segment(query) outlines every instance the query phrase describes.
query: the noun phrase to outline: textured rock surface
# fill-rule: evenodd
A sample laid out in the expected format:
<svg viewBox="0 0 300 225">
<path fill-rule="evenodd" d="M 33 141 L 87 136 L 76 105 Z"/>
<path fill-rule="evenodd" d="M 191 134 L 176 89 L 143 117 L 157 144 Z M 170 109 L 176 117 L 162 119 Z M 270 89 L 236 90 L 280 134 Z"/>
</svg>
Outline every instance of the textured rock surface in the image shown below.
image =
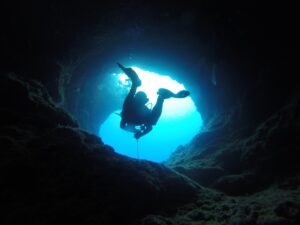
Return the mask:
<svg viewBox="0 0 300 225">
<path fill-rule="evenodd" d="M 63 223 L 86 224 L 136 224 L 151 225 L 206 224 L 228 224 L 232 225 L 245 224 L 254 225 L 299 224 L 300 179 L 297 175 L 299 169 L 296 156 L 293 152 L 297 146 L 293 137 L 298 133 L 298 99 L 292 102 L 257 128 L 254 133 L 244 132 L 236 136 L 227 132 L 227 136 L 223 137 L 221 130 L 198 135 L 189 146 L 180 147 L 168 163 L 179 173 L 161 164 L 135 160 L 116 154 L 111 147 L 104 145 L 99 138 L 77 128 L 76 122 L 65 112 L 54 105 L 41 84 L 35 82 L 22 80 L 16 76 L 1 76 L 2 104 L 1 111 L 7 120 L 2 117 L 0 129 L 0 146 L 1 184 L 0 191 L 3 207 L 1 224 L 59 224 Z M 285 129 L 291 139 L 287 142 L 276 135 L 281 129 Z M 199 186 L 197 182 L 220 190 L 224 193 Z M 257 147 L 258 140 L 265 143 L 265 147 Z M 274 155 L 270 155 L 268 146 L 273 148 Z M 12 96 L 9 101 L 3 96 Z M 229 139 L 233 137 L 244 137 L 240 139 Z M 280 115 L 281 120 L 273 120 Z M 259 159 L 254 162 L 252 156 Z M 185 174 L 189 179 L 180 174 Z"/>
<path fill-rule="evenodd" d="M 152 1 L 75 1 L 71 3 L 64 1 L 1 1 L 2 14 L 0 38 L 1 59 L 0 66 L 0 168 L 1 224 L 96 224 L 193 225 L 299 225 L 299 143 L 299 84 L 297 50 L 298 8 L 286 2 L 268 4 L 265 9 L 261 3 L 257 6 L 252 2 L 230 5 L 228 1 L 169 1 L 156 3 Z M 202 114 L 206 127 L 203 133 L 197 135 L 189 145 L 179 147 L 166 166 L 126 158 L 116 154 L 98 138 L 78 128 L 97 134 L 101 122 L 111 111 L 120 107 L 122 98 L 107 85 L 108 74 L 115 73 L 115 63 L 118 59 L 125 64 L 142 63 L 145 68 L 159 68 L 167 70 L 190 90 L 198 109 Z M 40 82 L 22 79 L 12 75 L 9 80 L 2 72 L 12 72 L 36 79 Z M 47 91 L 55 101 L 74 116 L 78 122 L 52 102 Z M 48 86 L 46 90 L 39 82 Z"/>
<path fill-rule="evenodd" d="M 1 76 L 1 111 L 2 117 L 0 123 L 0 163 L 1 185 L 0 190 L 2 209 L 1 224 L 111 224 L 122 221 L 122 224 L 134 224 L 142 217 L 150 213 L 165 211 L 172 212 L 179 206 L 194 199 L 201 188 L 184 178 L 165 166 L 145 161 L 134 160 L 118 155 L 108 146 L 104 145 L 100 139 L 77 128 L 76 122 L 64 111 L 54 106 L 43 90 L 43 86 L 34 82 L 27 82 L 14 76 Z"/>
<path fill-rule="evenodd" d="M 299 224 L 299 213 L 300 189 L 298 184 L 297 188 L 283 190 L 279 186 L 275 185 L 263 191 L 251 195 L 236 197 L 232 197 L 222 194 L 213 192 L 207 189 L 205 193 L 199 194 L 198 200 L 192 203 L 178 209 L 177 213 L 170 216 L 150 215 L 143 219 L 143 225 L 153 224 L 154 225 L 160 225 L 195 224 L 242 225 L 294 225 Z M 299 182 L 299 177 L 297 179 Z"/>
<path fill-rule="evenodd" d="M 195 137 L 190 144 L 179 149 L 172 155 L 167 164 L 180 172 L 185 174 L 195 180 L 204 185 L 210 185 L 229 194 L 244 194 L 254 192 L 286 177 L 291 177 L 297 175 L 300 170 L 298 151 L 299 146 L 297 138 L 300 134 L 300 115 L 299 111 L 300 105 L 300 98 L 296 95 L 281 109 L 272 115 L 265 121 L 258 125 L 252 131 L 246 127 L 235 130 L 224 127 L 217 128 L 213 131 L 207 131 Z"/>
</svg>

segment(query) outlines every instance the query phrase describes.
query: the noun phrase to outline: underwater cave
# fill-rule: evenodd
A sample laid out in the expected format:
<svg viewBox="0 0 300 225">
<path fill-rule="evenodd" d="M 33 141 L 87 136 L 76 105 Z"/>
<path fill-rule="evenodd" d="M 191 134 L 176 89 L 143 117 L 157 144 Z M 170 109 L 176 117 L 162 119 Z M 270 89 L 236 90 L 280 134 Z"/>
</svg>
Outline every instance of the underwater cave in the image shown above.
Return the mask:
<svg viewBox="0 0 300 225">
<path fill-rule="evenodd" d="M 2 208 L 1 224 L 88 224 L 169 225 L 217 224 L 224 225 L 300 225 L 300 175 L 298 138 L 300 133 L 300 86 L 295 55 L 297 21 L 295 7 L 288 3 L 277 5 L 273 3 L 266 8 L 248 3 L 231 4 L 220 1 L 199 1 L 189 0 L 182 2 L 111 1 L 91 2 L 73 1 L 71 5 L 63 1 L 2 2 L 1 8 L 6 19 L 1 21 L 1 50 L 2 54 L 0 84 L 1 111 L 0 126 L 0 153 L 1 179 L 0 192 Z M 136 92 L 144 91 L 148 98 L 143 104 L 144 109 L 152 111 L 158 102 L 163 103 L 162 112 L 157 123 L 151 123 L 151 131 L 137 140 L 134 133 L 121 129 L 121 112 L 124 101 L 135 82 L 118 67 L 117 62 L 133 70 L 141 81 L 141 86 L 136 85 Z M 170 99 L 157 91 L 162 87 L 175 93 Z M 176 93 L 186 90 L 191 94 L 175 99 Z"/>
<path fill-rule="evenodd" d="M 159 121 L 151 132 L 139 140 L 135 139 L 132 133 L 120 129 L 121 114 L 121 109 L 112 112 L 108 117 L 101 125 L 99 131 L 99 135 L 105 143 L 111 145 L 118 153 L 140 159 L 146 159 L 151 161 L 160 162 L 167 160 L 171 153 L 175 151 L 178 146 L 188 144 L 195 135 L 200 132 L 202 124 L 202 119 L 191 97 L 181 99 L 172 98 L 166 101 L 163 106 L 163 111 Z M 157 92 L 159 88 L 166 88 L 175 93 L 185 89 L 184 85 L 179 83 L 168 76 L 160 75 L 156 73 L 143 70 L 137 67 L 131 67 L 136 71 L 143 84 L 136 91 L 144 91 L 147 95 L 149 99 L 147 106 L 151 111 L 155 105 L 157 98 Z M 116 93 L 116 98 L 121 98 L 125 99 L 124 90 L 129 93 L 130 85 L 130 79 L 123 73 L 113 74 L 114 78 L 110 79 L 115 81 L 101 84 L 109 87 L 112 92 Z"/>
</svg>

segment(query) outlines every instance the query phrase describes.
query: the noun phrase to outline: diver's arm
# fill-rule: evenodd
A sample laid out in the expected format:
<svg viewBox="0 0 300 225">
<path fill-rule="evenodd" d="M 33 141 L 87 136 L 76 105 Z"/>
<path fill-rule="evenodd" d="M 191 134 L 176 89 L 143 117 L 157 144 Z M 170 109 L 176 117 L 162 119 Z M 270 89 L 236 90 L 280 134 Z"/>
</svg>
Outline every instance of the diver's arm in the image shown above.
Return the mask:
<svg viewBox="0 0 300 225">
<path fill-rule="evenodd" d="M 133 104 L 134 96 L 136 92 L 137 88 L 136 86 L 132 85 L 130 90 L 125 99 L 123 104 L 122 111 L 125 109 L 131 108 L 132 107 L 131 105 Z"/>
</svg>

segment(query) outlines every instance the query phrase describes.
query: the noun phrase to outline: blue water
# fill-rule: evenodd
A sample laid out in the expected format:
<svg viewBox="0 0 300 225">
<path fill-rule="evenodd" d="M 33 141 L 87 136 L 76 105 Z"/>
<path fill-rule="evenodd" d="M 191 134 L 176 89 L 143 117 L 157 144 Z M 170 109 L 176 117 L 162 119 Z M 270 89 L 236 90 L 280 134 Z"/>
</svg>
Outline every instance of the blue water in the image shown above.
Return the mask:
<svg viewBox="0 0 300 225">
<path fill-rule="evenodd" d="M 162 114 L 157 124 L 150 133 L 140 138 L 138 144 L 132 133 L 125 131 L 120 128 L 120 122 L 121 118 L 118 114 L 121 110 L 121 109 L 114 112 L 104 121 L 99 130 L 99 134 L 105 144 L 112 146 L 118 153 L 134 158 L 145 159 L 156 162 L 164 162 L 179 145 L 184 145 L 190 142 L 193 137 L 200 131 L 202 124 L 202 119 L 200 114 L 197 110 L 191 96 L 183 99 L 169 99 L 165 100 Z M 142 70 L 136 67 L 132 68 L 138 73 L 139 77 L 142 81 L 142 86 L 138 89 L 146 92 L 151 103 L 154 105 L 156 101 L 158 88 L 167 88 L 174 92 L 185 89 L 184 85 L 179 83 L 168 76 L 161 75 L 151 72 Z M 119 74 L 119 85 L 127 87 L 125 74 Z"/>
</svg>

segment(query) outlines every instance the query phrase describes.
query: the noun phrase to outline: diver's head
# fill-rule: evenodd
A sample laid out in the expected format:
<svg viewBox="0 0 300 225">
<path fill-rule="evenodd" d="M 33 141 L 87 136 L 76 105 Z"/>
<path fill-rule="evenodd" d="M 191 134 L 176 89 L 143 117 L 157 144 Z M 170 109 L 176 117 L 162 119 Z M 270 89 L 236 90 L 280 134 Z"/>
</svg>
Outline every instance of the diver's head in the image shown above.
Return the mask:
<svg viewBox="0 0 300 225">
<path fill-rule="evenodd" d="M 136 103 L 140 104 L 141 105 L 145 105 L 149 100 L 147 97 L 146 93 L 142 91 L 140 91 L 136 93 L 134 97 Z"/>
</svg>

